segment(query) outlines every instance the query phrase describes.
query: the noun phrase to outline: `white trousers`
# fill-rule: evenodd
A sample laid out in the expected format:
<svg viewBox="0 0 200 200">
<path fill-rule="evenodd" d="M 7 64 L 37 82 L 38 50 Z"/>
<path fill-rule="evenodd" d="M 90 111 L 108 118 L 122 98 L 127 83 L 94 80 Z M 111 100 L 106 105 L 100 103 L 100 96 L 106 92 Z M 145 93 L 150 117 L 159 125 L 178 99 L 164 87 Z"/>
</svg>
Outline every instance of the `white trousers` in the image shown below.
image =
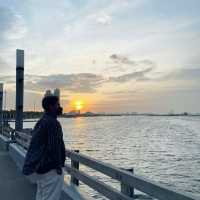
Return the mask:
<svg viewBox="0 0 200 200">
<path fill-rule="evenodd" d="M 47 173 L 43 174 L 34 174 L 34 177 L 31 178 L 36 180 L 33 181 L 37 183 L 37 187 L 36 200 L 59 200 L 63 186 L 64 180 L 64 173 L 61 174 L 63 175 L 58 175 L 56 171 L 57 170 L 52 170 Z"/>
</svg>

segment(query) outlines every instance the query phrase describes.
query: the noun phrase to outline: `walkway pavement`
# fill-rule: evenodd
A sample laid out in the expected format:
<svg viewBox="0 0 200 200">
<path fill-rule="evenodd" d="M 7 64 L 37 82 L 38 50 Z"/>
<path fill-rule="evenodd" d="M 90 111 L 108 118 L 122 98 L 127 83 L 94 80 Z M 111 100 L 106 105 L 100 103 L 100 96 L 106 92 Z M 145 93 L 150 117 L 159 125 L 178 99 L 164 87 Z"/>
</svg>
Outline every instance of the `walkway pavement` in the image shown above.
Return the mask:
<svg viewBox="0 0 200 200">
<path fill-rule="evenodd" d="M 36 185 L 31 184 L 22 174 L 10 157 L 8 152 L 4 151 L 0 145 L 0 199 L 5 200 L 35 200 L 36 186 Z"/>
</svg>

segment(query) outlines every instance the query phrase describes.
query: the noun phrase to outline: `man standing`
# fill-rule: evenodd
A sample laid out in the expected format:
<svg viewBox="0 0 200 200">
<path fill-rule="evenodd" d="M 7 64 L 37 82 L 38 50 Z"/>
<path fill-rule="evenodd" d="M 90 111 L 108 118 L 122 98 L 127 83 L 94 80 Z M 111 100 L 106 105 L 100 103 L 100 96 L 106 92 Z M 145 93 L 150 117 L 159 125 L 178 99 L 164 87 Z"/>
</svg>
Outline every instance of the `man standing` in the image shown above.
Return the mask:
<svg viewBox="0 0 200 200">
<path fill-rule="evenodd" d="M 26 155 L 25 162 L 23 168 L 23 175 L 33 175 L 36 179 L 37 185 L 37 189 L 36 200 L 59 200 L 64 180 L 62 168 L 65 162 L 65 147 L 64 143 L 63 138 L 62 128 L 60 124 L 57 120 L 57 116 L 62 114 L 62 107 L 60 107 L 59 100 L 57 96 L 45 96 L 42 101 L 42 106 L 45 112 L 41 119 L 37 122 L 34 128 L 33 133 L 32 139 L 28 150 Z"/>
</svg>

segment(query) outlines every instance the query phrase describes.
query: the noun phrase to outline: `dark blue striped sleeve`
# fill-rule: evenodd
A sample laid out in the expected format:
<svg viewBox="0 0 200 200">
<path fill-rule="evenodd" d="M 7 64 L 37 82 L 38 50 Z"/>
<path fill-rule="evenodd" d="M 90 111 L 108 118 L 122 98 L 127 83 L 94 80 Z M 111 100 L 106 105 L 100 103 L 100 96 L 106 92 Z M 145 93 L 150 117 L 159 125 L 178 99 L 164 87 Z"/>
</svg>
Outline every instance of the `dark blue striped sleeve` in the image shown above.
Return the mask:
<svg viewBox="0 0 200 200">
<path fill-rule="evenodd" d="M 33 135 L 26 155 L 24 164 L 23 169 L 23 173 L 26 175 L 28 175 L 36 171 L 36 169 L 40 161 L 44 151 L 45 145 L 45 141 L 46 125 L 44 121 L 42 120 L 40 120 L 36 125 L 34 128 L 33 133 Z"/>
<path fill-rule="evenodd" d="M 61 133 L 58 127 L 58 122 L 54 121 L 51 123 L 49 123 L 47 129 L 48 129 L 47 133 L 48 131 L 47 142 L 48 140 L 47 144 L 48 152 L 52 153 L 51 154 L 51 157 L 55 164 L 58 168 L 61 167 L 61 162 L 60 164 L 61 156 L 60 148 L 61 142 L 60 143 L 61 139 Z"/>
</svg>

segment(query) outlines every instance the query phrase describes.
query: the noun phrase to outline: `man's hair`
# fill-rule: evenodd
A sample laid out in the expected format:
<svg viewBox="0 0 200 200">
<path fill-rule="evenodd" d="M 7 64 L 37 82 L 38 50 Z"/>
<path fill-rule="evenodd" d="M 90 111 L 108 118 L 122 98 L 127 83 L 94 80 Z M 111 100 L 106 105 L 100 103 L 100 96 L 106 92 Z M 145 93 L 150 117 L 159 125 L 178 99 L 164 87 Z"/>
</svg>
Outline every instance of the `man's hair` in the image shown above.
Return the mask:
<svg viewBox="0 0 200 200">
<path fill-rule="evenodd" d="M 42 106 L 45 111 L 49 111 L 49 107 L 50 105 L 54 106 L 59 100 L 57 96 L 45 96 L 42 101 Z"/>
</svg>

